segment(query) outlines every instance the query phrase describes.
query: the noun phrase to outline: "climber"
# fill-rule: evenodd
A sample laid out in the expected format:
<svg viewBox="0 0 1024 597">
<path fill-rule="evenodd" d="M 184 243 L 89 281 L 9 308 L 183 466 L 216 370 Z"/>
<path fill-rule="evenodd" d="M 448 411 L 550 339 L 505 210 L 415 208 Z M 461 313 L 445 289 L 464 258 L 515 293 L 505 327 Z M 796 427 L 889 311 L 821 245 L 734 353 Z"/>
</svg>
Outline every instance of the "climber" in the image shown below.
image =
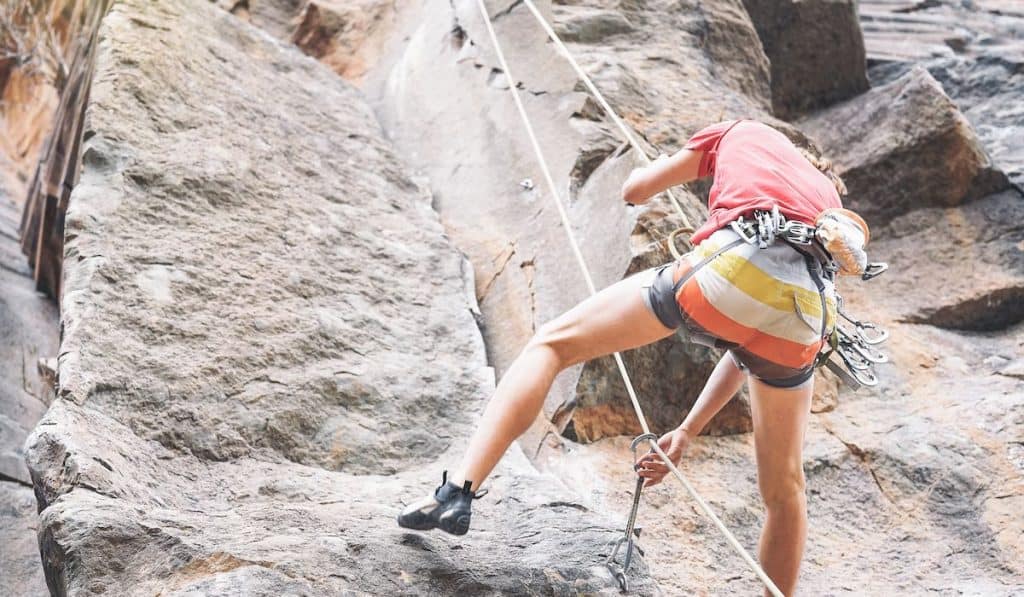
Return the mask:
<svg viewBox="0 0 1024 597">
<path fill-rule="evenodd" d="M 677 464 L 690 442 L 746 381 L 750 391 L 759 487 L 767 511 L 760 543 L 761 566 L 786 595 L 795 588 L 806 534 L 806 508 L 801 452 L 813 388 L 813 365 L 835 323 L 834 273 L 861 274 L 866 264 L 867 226 L 855 213 L 842 209 L 840 197 L 846 190 L 827 162 L 797 148 L 780 132 L 757 121 L 743 120 L 713 124 L 694 135 L 679 152 L 634 170 L 623 185 L 623 201 L 639 205 L 671 186 L 713 175 L 708 220 L 691 238 L 695 248 L 676 261 L 632 275 L 604 289 L 539 328 L 502 377 L 467 448 L 458 474 L 449 479 L 445 471 L 441 484 L 432 494 L 406 507 L 397 519 L 401 527 L 422 530 L 437 528 L 458 535 L 468 532 L 472 501 L 483 493 L 476 491 L 511 444 L 535 420 L 556 375 L 566 367 L 605 355 L 649 344 L 679 331 L 684 338 L 728 350 L 714 369 L 696 403 L 679 427 L 661 436 L 658 444 Z M 636 467 L 646 486 L 658 484 L 669 470 L 655 453 L 639 457 Z"/>
</svg>

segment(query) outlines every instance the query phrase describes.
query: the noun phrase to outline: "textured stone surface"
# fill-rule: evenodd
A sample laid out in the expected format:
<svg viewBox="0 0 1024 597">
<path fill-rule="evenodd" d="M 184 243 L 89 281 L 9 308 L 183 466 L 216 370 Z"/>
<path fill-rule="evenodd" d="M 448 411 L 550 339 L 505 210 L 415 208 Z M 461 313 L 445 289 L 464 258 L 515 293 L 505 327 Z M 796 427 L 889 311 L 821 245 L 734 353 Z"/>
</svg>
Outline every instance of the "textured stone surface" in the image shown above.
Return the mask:
<svg viewBox="0 0 1024 597">
<path fill-rule="evenodd" d="M 518 446 L 504 460 L 466 540 L 398 532 L 392 523 L 399 501 L 418 497 L 454 459 L 491 382 L 471 320 L 471 281 L 426 205 L 427 195 L 390 153 L 358 94 L 256 32 L 190 3 L 153 4 L 123 3 L 107 24 L 104 60 L 77 223 L 69 242 L 76 294 L 67 304 L 70 353 L 59 363 L 65 391 L 33 438 L 32 451 L 43 514 L 43 543 L 52 580 L 82 593 L 247 594 L 564 594 L 617 593 L 600 564 L 626 515 L 633 481 L 626 436 L 579 445 L 552 433 L 526 447 L 547 474 L 534 472 Z M 1023 593 L 1024 435 L 1024 336 L 1010 317 L 981 332 L 908 322 L 936 307 L 970 301 L 972 275 L 985 287 L 1020 277 L 1016 195 L 1005 193 L 958 206 L 918 209 L 874 229 L 873 256 L 890 260 L 894 269 L 871 284 L 843 283 L 849 310 L 891 327 L 893 364 L 880 367 L 881 389 L 832 395 L 822 382 L 810 424 L 805 462 L 811 526 L 800 592 L 809 595 L 950 593 L 1008 595 Z M 472 257 L 492 362 L 513 356 L 536 324 L 583 296 L 543 190 L 518 186 L 526 178 L 540 181 L 505 89 L 471 2 L 401 7 L 377 65 L 360 80 L 402 152 L 426 175 L 451 237 Z M 590 2 L 556 8 L 560 28 L 581 15 L 616 13 L 636 29 L 589 27 L 597 40 L 572 46 L 638 128 L 667 150 L 703 123 L 735 115 L 767 117 L 767 68 L 737 2 L 627 5 Z M 615 193 L 633 162 L 518 3 L 490 5 L 517 69 L 571 212 L 601 285 L 664 255 L 651 245 L 678 224 L 662 202 L 625 219 Z M 646 492 L 640 516 L 648 571 L 633 581 L 639 594 L 672 594 L 756 594 L 758 583 L 675 483 Z M 761 517 L 751 435 L 698 438 L 681 466 L 745 547 L 755 551 Z M 576 370 L 559 379 L 558 399 L 575 396 L 589 373 Z M 923 153 L 913 168 L 941 173 L 942 164 Z M 432 462 L 405 443 L 444 451 Z M 396 439 L 396 450 L 380 450 L 376 432 Z M 696 188 L 683 205 L 700 219 Z"/>
<path fill-rule="evenodd" d="M 980 332 L 989 332 L 1008 328 L 1024 320 L 1024 197 L 1015 188 L 956 208 L 935 208 L 915 211 L 894 220 L 881 232 L 881 238 L 872 248 L 872 257 L 889 262 L 901 275 L 880 277 L 874 289 L 878 295 L 874 300 L 885 304 L 893 316 L 915 323 L 927 323 L 941 327 Z"/>
<path fill-rule="evenodd" d="M 801 122 L 806 131 L 834 161 L 849 190 L 845 203 L 865 217 L 870 225 L 883 223 L 887 218 L 919 208 L 935 206 L 954 206 L 1004 188 L 1008 185 L 1005 175 L 994 166 L 967 120 L 925 69 L 914 68 L 902 77 L 851 100 L 819 112 Z"/>
<path fill-rule="evenodd" d="M 393 522 L 402 500 L 420 496 L 452 462 L 493 382 L 473 315 L 469 269 L 444 236 L 427 194 L 393 154 L 360 94 L 315 62 L 200 0 L 158 3 L 130 0 L 116 4 L 102 26 L 82 170 L 68 213 L 58 398 L 29 441 L 30 470 L 42 510 L 40 540 L 50 591 L 61 594 L 283 594 L 511 592 L 609 592 L 615 583 L 599 564 L 614 528 L 513 450 L 493 481 L 497 517 L 481 506 L 476 533 L 464 541 L 401 532 Z M 642 573 L 635 582 L 641 594 L 656 590 Z"/>
<path fill-rule="evenodd" d="M 501 375 L 538 326 L 582 300 L 587 292 L 507 89 L 509 81 L 499 67 L 475 2 L 437 2 L 408 10 L 378 66 L 366 75 L 364 86 L 391 138 L 409 161 L 429 178 L 436 205 L 450 234 L 474 264 L 490 362 Z M 570 33 L 572 52 L 627 120 L 654 144 L 670 152 L 696 130 L 720 118 L 740 115 L 770 117 L 767 63 L 740 2 L 705 4 L 691 2 L 676 6 L 605 5 L 597 2 L 554 6 L 539 4 L 560 31 Z M 623 207 L 619 195 L 622 181 L 637 159 L 586 93 L 570 67 L 554 49 L 526 6 L 513 2 L 489 3 L 499 36 L 559 188 L 567 189 L 568 212 L 597 286 L 607 286 L 633 271 L 670 260 L 663 239 L 682 223 L 662 198 L 643 210 Z M 708 351 L 686 347 L 675 337 L 629 355 L 634 378 L 644 385 L 644 405 L 660 410 L 659 426 L 681 421 L 714 361 Z M 637 427 L 625 394 L 599 361 L 590 375 L 579 365 L 560 375 L 544 409 L 564 427 L 576 406 L 601 405 L 601 421 L 580 422 L 582 427 L 603 426 L 589 440 L 611 433 L 632 433 Z M 725 416 L 711 426 L 719 432 L 736 432 L 750 427 L 743 400 L 734 405 L 736 417 Z M 692 223 L 704 219 L 699 196 L 680 188 L 677 193 Z M 549 428 L 542 420 L 527 444 L 532 447 Z M 535 184 L 528 190 L 519 183 L 527 179 Z"/>
<path fill-rule="evenodd" d="M 1017 187 L 1024 190 L 1024 105 L 1018 100 L 1024 92 L 1024 13 L 1020 3 L 1010 0 L 996 0 L 966 4 L 950 0 L 941 0 L 912 6 L 913 10 L 903 11 L 899 5 L 861 1 L 861 15 L 865 32 L 869 62 L 874 63 L 870 75 L 874 85 L 881 84 L 901 74 L 916 64 L 924 66 L 941 84 L 972 124 L 993 160 Z"/>
<path fill-rule="evenodd" d="M 379 58 L 381 47 L 386 41 L 397 12 L 404 3 L 380 0 L 360 0 L 356 2 L 336 0 L 314 0 L 305 3 L 298 17 L 290 39 L 308 54 L 320 60 L 346 79 L 359 81 Z"/>
<path fill-rule="evenodd" d="M 771 65 L 771 88 L 773 109 L 778 116 L 786 118 L 848 98 L 868 90 L 864 43 L 858 19 L 856 0 L 743 0 Z"/>
<path fill-rule="evenodd" d="M 35 497 L 31 487 L 7 481 L 0 481 L 0 544 L 4 545 L 0 553 L 0 584 L 6 594 L 29 597 L 40 597 L 47 594 L 47 587 L 44 578 L 36 535 L 38 523 Z"/>
<path fill-rule="evenodd" d="M 54 388 L 39 373 L 37 365 L 40 358 L 51 358 L 57 355 L 57 313 L 53 303 L 35 291 L 30 269 L 20 250 L 17 233 L 19 205 L 0 187 L 0 466 L 0 558 L 0 586 L 13 595 L 42 595 L 46 591 L 35 537 L 36 513 L 29 472 L 25 464 L 23 445 L 29 433 L 46 411 Z"/>
</svg>

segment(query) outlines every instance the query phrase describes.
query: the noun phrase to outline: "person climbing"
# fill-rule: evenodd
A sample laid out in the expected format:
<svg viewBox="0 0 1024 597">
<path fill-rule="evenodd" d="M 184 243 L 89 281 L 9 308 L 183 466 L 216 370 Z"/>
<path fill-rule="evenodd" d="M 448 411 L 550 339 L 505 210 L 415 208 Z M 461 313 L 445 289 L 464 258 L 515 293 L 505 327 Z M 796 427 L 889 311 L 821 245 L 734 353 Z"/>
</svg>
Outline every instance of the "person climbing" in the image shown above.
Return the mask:
<svg viewBox="0 0 1024 597">
<path fill-rule="evenodd" d="M 802 449 L 813 389 L 814 361 L 836 323 L 835 273 L 861 274 L 866 264 L 867 226 L 858 215 L 841 207 L 845 188 L 828 163 L 800 149 L 779 131 L 755 120 L 719 122 L 698 132 L 676 153 L 634 170 L 622 186 L 623 200 L 639 205 L 672 186 L 713 175 L 707 222 L 691 236 L 694 249 L 677 260 L 634 274 L 596 293 L 539 328 L 500 380 L 466 449 L 458 474 L 449 479 L 446 470 L 436 491 L 406 507 L 397 518 L 401 527 L 420 530 L 439 529 L 459 536 L 469 531 L 472 501 L 483 493 L 476 491 L 514 440 L 526 431 L 540 411 L 557 373 L 575 364 L 658 341 L 678 331 L 688 339 L 726 350 L 682 424 L 659 438 L 659 446 L 677 464 L 691 441 L 747 381 L 750 392 L 758 483 L 767 513 L 760 541 L 760 564 L 783 592 L 790 595 L 796 583 L 807 530 Z M 658 484 L 669 470 L 654 452 L 640 457 L 635 465 L 646 486 Z"/>
</svg>

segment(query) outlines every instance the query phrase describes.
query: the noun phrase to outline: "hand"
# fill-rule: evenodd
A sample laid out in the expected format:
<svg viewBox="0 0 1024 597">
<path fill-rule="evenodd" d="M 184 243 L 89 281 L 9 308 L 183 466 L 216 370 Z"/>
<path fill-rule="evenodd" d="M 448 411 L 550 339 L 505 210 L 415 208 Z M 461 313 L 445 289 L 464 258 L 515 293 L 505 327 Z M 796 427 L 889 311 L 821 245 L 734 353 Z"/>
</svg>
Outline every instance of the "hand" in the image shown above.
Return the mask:
<svg viewBox="0 0 1024 597">
<path fill-rule="evenodd" d="M 643 487 L 649 487 L 660 483 L 669 470 L 657 452 L 652 451 L 639 458 L 636 464 L 638 475 L 646 480 Z M 690 435 L 686 430 L 680 427 L 662 436 L 658 441 L 659 446 L 671 460 L 673 464 L 678 465 L 684 452 L 690 443 Z"/>
<path fill-rule="evenodd" d="M 635 206 L 646 202 L 646 198 L 641 196 L 644 177 L 644 167 L 633 169 L 622 186 L 621 194 L 623 199 L 628 205 Z"/>
</svg>

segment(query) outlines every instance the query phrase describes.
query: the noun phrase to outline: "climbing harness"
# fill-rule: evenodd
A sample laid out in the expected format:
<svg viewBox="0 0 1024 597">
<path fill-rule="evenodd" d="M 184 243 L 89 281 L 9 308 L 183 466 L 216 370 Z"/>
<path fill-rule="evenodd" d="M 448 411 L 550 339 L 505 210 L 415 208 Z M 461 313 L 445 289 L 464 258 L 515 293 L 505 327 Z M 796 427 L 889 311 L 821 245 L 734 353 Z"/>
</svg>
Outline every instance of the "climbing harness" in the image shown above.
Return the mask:
<svg viewBox="0 0 1024 597">
<path fill-rule="evenodd" d="M 596 288 L 572 229 L 549 168 L 515 84 L 508 86 L 543 175 L 553 202 L 557 210 L 575 258 L 591 295 L 596 294 Z M 774 597 L 785 597 L 756 561 L 752 558 L 661 448 L 655 439 L 647 438 L 652 450 L 658 454 L 668 468 L 684 487 L 705 514 L 716 526 L 730 545 L 758 577 Z M 552 39 L 562 50 L 598 101 L 644 158 L 650 160 L 629 131 L 621 122 L 599 92 L 575 61 L 536 8 L 531 0 L 523 1 L 533 13 Z M 613 356 L 644 434 L 652 434 L 644 415 L 620 353 L 616 352 Z M 476 0 L 498 60 L 509 81 L 516 81 L 509 68 L 489 14 L 483 0 Z M 690 227 L 689 222 L 677 201 L 669 194 L 686 227 Z"/>
<path fill-rule="evenodd" d="M 630 565 L 634 548 L 642 557 L 644 553 L 640 547 L 635 545 L 635 538 L 640 538 L 641 530 L 635 526 L 636 519 L 642 491 L 646 479 L 638 475 L 634 490 L 632 506 L 627 521 L 623 537 L 616 542 L 612 551 L 606 561 L 606 565 L 619 583 L 622 592 L 628 592 L 628 581 L 626 574 Z M 633 439 L 630 445 L 634 463 L 638 460 L 637 455 L 637 448 L 644 441 L 658 442 L 659 437 L 652 433 L 644 433 Z M 616 566 L 616 557 L 624 542 L 626 546 L 625 555 L 621 568 Z M 634 464 L 635 472 L 638 466 Z"/>
<path fill-rule="evenodd" d="M 826 337 L 825 320 L 823 316 L 821 335 L 826 339 L 815 365 L 826 367 L 850 387 L 856 390 L 863 386 L 872 387 L 878 385 L 878 379 L 872 369 L 873 365 L 888 362 L 888 357 L 874 347 L 888 339 L 888 332 L 872 323 L 854 319 L 844 311 L 842 297 L 837 293 L 837 314 L 855 327 L 853 332 L 837 323 L 834 331 Z M 826 313 L 826 302 L 824 296 L 824 285 L 817 275 L 812 260 L 817 260 L 830 277 L 834 277 L 839 266 L 817 239 L 815 227 L 801 222 L 785 219 L 776 205 L 771 211 L 755 211 L 751 218 L 741 217 L 728 225 L 746 242 L 762 249 L 768 247 L 779 237 L 807 256 L 809 272 L 817 285 L 821 299 L 822 313 Z M 868 264 L 861 278 L 865 280 L 873 279 L 888 269 L 888 264 L 877 262 Z M 829 357 L 837 355 L 845 366 L 845 370 Z"/>
</svg>

